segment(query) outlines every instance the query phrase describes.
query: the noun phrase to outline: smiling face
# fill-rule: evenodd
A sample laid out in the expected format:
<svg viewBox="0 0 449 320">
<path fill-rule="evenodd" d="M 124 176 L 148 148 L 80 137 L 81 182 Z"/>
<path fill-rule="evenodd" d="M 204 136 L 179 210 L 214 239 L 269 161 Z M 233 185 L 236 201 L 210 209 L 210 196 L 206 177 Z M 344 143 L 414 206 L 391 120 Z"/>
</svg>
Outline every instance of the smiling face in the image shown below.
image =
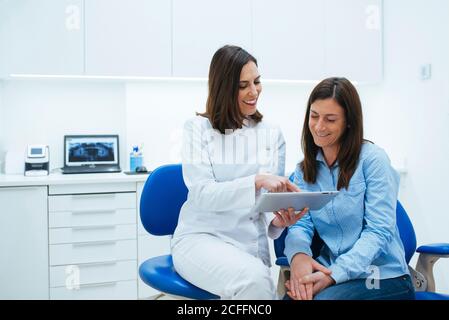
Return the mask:
<svg viewBox="0 0 449 320">
<path fill-rule="evenodd" d="M 239 85 L 238 102 L 239 108 L 241 112 L 245 117 L 253 115 L 257 110 L 257 104 L 258 98 L 262 90 L 262 87 L 260 81 L 260 76 L 256 65 L 252 60 L 244 65 L 241 71 Z"/>
<path fill-rule="evenodd" d="M 314 140 L 314 143 L 325 151 L 327 150 L 331 150 L 335 151 L 339 149 L 340 139 L 344 132 L 346 127 L 346 121 L 344 109 L 332 98 L 321 100 L 316 100 L 311 104 L 308 125 Z"/>
</svg>

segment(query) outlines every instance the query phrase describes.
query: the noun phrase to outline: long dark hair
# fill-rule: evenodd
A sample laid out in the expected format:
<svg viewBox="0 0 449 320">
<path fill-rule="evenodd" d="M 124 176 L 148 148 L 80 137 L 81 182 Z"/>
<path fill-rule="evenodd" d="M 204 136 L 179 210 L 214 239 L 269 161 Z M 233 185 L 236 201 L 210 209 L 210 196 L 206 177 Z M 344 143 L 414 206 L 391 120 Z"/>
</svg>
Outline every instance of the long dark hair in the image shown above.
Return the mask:
<svg viewBox="0 0 449 320">
<path fill-rule="evenodd" d="M 363 118 L 360 98 L 355 87 L 345 78 L 332 77 L 321 81 L 313 90 L 309 98 L 307 105 L 307 109 L 303 126 L 302 141 L 302 148 L 304 155 L 304 160 L 300 163 L 300 167 L 303 172 L 304 180 L 309 183 L 316 183 L 318 165 L 316 159 L 319 148 L 314 142 L 312 134 L 309 128 L 309 118 L 311 105 L 317 100 L 322 100 L 332 98 L 343 108 L 346 121 L 346 127 L 339 141 L 340 147 L 338 152 L 337 159 L 340 168 L 337 189 L 339 190 L 343 187 L 347 189 L 351 178 L 357 166 L 358 161 L 363 141 Z"/>
<path fill-rule="evenodd" d="M 251 61 L 257 65 L 257 61 L 253 56 L 243 49 L 237 46 L 226 45 L 216 51 L 212 59 L 209 71 L 208 86 L 208 95 L 205 113 L 196 113 L 209 119 L 213 128 L 218 130 L 224 134 L 226 129 L 237 129 L 242 127 L 245 116 L 241 113 L 238 102 L 239 84 L 241 71 L 244 65 Z M 263 115 L 256 110 L 256 113 L 250 116 L 256 123 L 261 122 Z"/>
</svg>

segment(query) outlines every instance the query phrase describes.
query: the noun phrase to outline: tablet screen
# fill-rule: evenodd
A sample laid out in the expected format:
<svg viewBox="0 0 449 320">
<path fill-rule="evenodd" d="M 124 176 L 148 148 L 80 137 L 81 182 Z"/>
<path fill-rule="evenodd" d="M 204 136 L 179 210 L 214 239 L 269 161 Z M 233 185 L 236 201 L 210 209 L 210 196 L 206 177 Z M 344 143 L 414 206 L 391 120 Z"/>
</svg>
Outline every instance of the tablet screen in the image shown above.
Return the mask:
<svg viewBox="0 0 449 320">
<path fill-rule="evenodd" d="M 298 212 L 304 208 L 309 208 L 309 210 L 318 210 L 325 206 L 329 202 L 340 192 L 336 191 L 321 191 L 319 192 L 295 192 L 273 193 L 265 193 L 259 196 L 253 209 L 254 212 L 270 212 L 292 207 Z"/>
</svg>

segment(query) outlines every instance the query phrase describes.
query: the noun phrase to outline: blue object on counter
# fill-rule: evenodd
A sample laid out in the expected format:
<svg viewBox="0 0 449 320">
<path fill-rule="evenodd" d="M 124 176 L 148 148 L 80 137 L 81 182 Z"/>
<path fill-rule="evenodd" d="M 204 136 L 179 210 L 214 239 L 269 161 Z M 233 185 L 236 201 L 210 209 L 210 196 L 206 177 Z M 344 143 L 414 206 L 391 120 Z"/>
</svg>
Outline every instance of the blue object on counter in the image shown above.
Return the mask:
<svg viewBox="0 0 449 320">
<path fill-rule="evenodd" d="M 144 166 L 143 165 L 143 156 L 141 151 L 140 151 L 138 146 L 135 146 L 134 145 L 133 150 L 130 154 L 130 171 L 132 172 L 136 171 L 136 168 Z"/>
</svg>

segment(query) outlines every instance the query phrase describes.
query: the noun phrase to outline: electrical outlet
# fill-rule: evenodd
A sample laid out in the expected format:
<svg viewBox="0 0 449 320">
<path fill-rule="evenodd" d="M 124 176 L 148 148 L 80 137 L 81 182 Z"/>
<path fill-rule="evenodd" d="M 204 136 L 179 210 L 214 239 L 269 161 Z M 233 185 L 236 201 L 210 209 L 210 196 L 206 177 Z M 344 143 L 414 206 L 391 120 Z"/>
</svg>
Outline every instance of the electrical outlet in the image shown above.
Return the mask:
<svg viewBox="0 0 449 320">
<path fill-rule="evenodd" d="M 431 64 L 426 64 L 421 66 L 421 80 L 423 80 L 423 81 L 431 79 Z"/>
</svg>

